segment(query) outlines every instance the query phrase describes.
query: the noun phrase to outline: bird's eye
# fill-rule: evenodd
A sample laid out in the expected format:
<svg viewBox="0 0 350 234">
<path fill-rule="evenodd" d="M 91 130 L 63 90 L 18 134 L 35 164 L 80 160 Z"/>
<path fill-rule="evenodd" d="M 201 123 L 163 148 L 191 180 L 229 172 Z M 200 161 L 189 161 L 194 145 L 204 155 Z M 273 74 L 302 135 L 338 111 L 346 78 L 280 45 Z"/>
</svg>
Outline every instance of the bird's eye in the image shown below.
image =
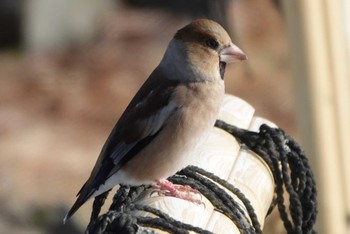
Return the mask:
<svg viewBox="0 0 350 234">
<path fill-rule="evenodd" d="M 219 45 L 219 43 L 214 39 L 211 38 L 207 40 L 206 43 L 207 46 L 213 49 L 217 49 Z"/>
</svg>

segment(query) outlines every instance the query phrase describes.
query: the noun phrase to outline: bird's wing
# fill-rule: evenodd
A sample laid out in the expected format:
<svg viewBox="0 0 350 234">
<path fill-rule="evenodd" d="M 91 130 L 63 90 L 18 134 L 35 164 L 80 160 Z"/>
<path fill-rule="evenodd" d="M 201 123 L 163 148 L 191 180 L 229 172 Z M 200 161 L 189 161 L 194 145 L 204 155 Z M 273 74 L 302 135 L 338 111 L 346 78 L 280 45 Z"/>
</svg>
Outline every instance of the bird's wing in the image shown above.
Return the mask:
<svg viewBox="0 0 350 234">
<path fill-rule="evenodd" d="M 111 159 L 115 167 L 120 167 L 129 160 L 152 140 L 166 124 L 169 117 L 181 108 L 173 99 L 174 90 L 176 86 L 175 82 L 167 81 L 169 82 L 160 82 L 158 76 L 154 78 L 151 74 L 150 79 L 146 81 L 139 91 L 130 103 L 112 131 L 101 153 L 100 157 Z"/>
<path fill-rule="evenodd" d="M 172 98 L 177 83 L 164 79 L 160 82 L 161 77 L 151 73 L 150 77 L 143 85 L 128 106 L 110 134 L 103 148 L 89 180 L 92 180 L 95 185 L 94 190 L 109 177 L 118 171 L 121 167 L 141 150 L 148 145 L 166 124 L 169 117 L 181 108 Z M 98 173 L 103 170 L 103 173 Z"/>
<path fill-rule="evenodd" d="M 174 81 L 164 80 L 160 83 L 161 76 L 152 73 L 149 79 L 143 85 L 128 106 L 110 134 L 103 148 L 92 172 L 88 180 L 81 189 L 78 194 L 78 198 L 65 218 L 68 218 L 84 203 L 90 198 L 107 179 L 115 173 L 128 161 L 153 140 L 166 124 L 168 119 L 181 108 L 173 99 L 175 87 L 178 83 Z"/>
</svg>

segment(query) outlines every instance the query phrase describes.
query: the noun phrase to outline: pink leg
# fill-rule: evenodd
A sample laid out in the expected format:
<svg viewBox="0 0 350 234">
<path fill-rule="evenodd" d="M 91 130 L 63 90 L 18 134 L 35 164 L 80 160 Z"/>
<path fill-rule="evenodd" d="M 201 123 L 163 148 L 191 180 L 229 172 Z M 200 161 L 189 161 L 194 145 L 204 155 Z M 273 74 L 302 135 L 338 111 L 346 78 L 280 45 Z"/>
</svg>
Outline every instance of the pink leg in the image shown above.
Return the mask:
<svg viewBox="0 0 350 234">
<path fill-rule="evenodd" d="M 177 185 L 167 180 L 157 180 L 155 185 L 153 185 L 153 186 L 158 194 L 159 195 L 170 196 L 178 198 L 197 204 L 204 204 L 201 200 L 201 199 L 196 198 L 195 195 L 197 194 L 201 194 L 196 190 L 187 185 Z"/>
</svg>

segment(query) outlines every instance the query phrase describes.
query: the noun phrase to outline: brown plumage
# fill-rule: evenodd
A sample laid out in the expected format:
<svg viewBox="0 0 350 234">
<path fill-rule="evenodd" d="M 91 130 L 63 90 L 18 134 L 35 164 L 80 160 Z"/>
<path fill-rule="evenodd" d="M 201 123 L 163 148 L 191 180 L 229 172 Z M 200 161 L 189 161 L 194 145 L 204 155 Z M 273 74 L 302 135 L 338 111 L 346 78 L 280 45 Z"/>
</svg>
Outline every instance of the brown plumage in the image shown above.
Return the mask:
<svg viewBox="0 0 350 234">
<path fill-rule="evenodd" d="M 68 219 L 83 204 L 90 198 L 98 195 L 110 189 L 117 184 L 127 184 L 131 185 L 150 184 L 165 179 L 193 162 L 193 155 L 189 153 L 195 146 L 205 139 L 207 134 L 214 124 L 224 95 L 224 83 L 223 79 L 225 64 L 230 62 L 243 60 L 247 59 L 243 52 L 233 44 L 227 32 L 218 24 L 210 20 L 199 19 L 179 30 L 169 44 L 164 56 L 160 63 L 145 82 L 130 103 L 113 129 L 104 146 L 89 178 L 78 194 L 78 198 L 64 220 Z"/>
</svg>

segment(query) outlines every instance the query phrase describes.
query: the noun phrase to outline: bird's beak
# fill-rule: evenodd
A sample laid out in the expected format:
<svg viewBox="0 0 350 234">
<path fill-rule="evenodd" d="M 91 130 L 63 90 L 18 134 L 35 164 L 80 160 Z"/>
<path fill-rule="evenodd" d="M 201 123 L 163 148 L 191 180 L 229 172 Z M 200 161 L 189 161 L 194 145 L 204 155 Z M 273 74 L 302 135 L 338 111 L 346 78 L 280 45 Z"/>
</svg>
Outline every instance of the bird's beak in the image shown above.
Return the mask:
<svg viewBox="0 0 350 234">
<path fill-rule="evenodd" d="M 247 60 L 248 58 L 242 50 L 238 47 L 232 43 L 230 43 L 230 45 L 224 48 L 220 51 L 220 60 L 221 62 L 230 63 L 237 61 Z"/>
</svg>

